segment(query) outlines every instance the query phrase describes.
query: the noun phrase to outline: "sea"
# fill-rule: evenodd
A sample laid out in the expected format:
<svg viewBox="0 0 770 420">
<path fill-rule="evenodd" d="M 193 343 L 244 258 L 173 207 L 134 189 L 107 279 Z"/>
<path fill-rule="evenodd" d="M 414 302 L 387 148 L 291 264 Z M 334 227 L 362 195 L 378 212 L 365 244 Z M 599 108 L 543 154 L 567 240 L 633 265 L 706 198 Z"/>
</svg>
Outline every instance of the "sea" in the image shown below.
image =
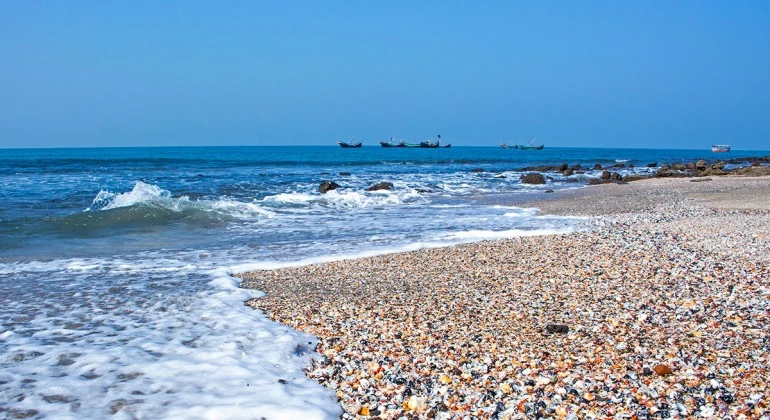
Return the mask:
<svg viewBox="0 0 770 420">
<path fill-rule="evenodd" d="M 566 233 L 585 228 L 585 219 L 542 215 L 520 203 L 546 196 L 546 190 L 585 188 L 589 179 L 601 176 L 596 163 L 622 174 L 654 172 L 660 164 L 769 155 L 759 151 L 732 151 L 723 155 L 701 150 L 550 148 L 534 151 L 488 147 L 457 147 L 436 149 L 384 148 L 366 145 L 356 150 L 330 146 L 0 149 L 0 418 L 114 419 L 205 418 L 336 419 L 342 412 L 333 393 L 304 376 L 303 370 L 315 353 L 316 338 L 271 321 L 263 314 L 246 307 L 243 302 L 262 293 L 240 288 L 235 274 L 249 270 L 268 269 L 518 236 Z M 546 185 L 523 185 L 519 178 L 530 167 L 562 165 L 581 166 L 571 177 L 552 171 Z M 334 181 L 340 187 L 324 194 L 318 191 L 321 181 Z M 393 189 L 368 191 L 372 184 L 390 182 Z"/>
</svg>

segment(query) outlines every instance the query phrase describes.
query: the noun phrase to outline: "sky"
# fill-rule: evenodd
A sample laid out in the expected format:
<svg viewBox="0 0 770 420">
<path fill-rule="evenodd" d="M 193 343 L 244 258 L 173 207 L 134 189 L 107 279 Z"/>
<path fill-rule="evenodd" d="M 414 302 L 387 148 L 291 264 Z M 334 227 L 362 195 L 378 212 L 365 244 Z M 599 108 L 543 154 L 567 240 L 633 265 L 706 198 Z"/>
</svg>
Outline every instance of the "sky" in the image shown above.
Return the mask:
<svg viewBox="0 0 770 420">
<path fill-rule="evenodd" d="M 550 147 L 625 147 L 701 149 L 722 142 L 740 150 L 770 150 L 770 1 L 494 1 L 272 1 L 144 1 L 0 0 L 0 148 L 37 147 L 252 145 L 335 145 L 337 140 L 356 138 L 370 145 L 391 137 L 414 142 L 440 136 L 455 146 L 484 146 L 523 142 L 532 137 Z"/>
</svg>

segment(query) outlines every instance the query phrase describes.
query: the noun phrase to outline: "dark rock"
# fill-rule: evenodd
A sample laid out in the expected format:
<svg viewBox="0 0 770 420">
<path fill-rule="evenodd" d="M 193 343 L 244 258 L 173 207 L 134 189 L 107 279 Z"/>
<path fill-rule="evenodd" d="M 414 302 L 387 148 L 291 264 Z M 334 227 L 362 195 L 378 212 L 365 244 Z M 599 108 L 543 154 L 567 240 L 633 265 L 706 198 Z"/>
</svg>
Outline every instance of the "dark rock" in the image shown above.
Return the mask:
<svg viewBox="0 0 770 420">
<path fill-rule="evenodd" d="M 651 162 L 653 163 L 648 163 L 646 166 L 646 167 L 651 168 L 657 167 L 658 165 L 658 163 L 656 162 Z"/>
<path fill-rule="evenodd" d="M 753 176 L 765 176 L 770 175 L 770 167 L 766 166 L 752 166 L 750 167 L 743 168 L 737 171 L 738 175 Z"/>
<path fill-rule="evenodd" d="M 564 182 L 575 183 L 579 182 L 580 181 L 576 178 L 569 178 L 565 180 L 564 181 Z"/>
<path fill-rule="evenodd" d="M 573 169 L 569 168 L 567 168 L 562 172 L 564 176 L 570 176 L 574 173 Z"/>
<path fill-rule="evenodd" d="M 611 166 L 614 168 L 625 168 L 625 165 L 626 164 L 618 162 L 620 163 L 617 163 Z"/>
<path fill-rule="evenodd" d="M 329 191 L 334 190 L 340 187 L 340 185 L 332 181 L 322 181 L 320 184 L 318 189 L 320 193 L 326 193 Z"/>
<path fill-rule="evenodd" d="M 642 375 L 645 376 L 649 376 L 653 374 L 653 371 L 647 367 L 644 367 L 643 372 L 642 370 Z"/>
<path fill-rule="evenodd" d="M 485 172 L 486 171 L 482 168 L 475 168 L 470 172 L 479 173 Z"/>
<path fill-rule="evenodd" d="M 367 191 L 388 190 L 392 190 L 394 187 L 393 183 L 387 182 L 380 182 L 370 186 L 367 190 Z"/>
<path fill-rule="evenodd" d="M 520 182 L 523 184 L 545 184 L 546 182 L 545 178 L 542 174 L 538 173 L 528 173 L 520 177 Z"/>
<path fill-rule="evenodd" d="M 594 178 L 589 178 L 587 182 L 588 185 L 597 185 L 602 184 L 606 182 L 605 180 Z"/>
<path fill-rule="evenodd" d="M 696 179 L 691 179 L 690 182 L 703 182 L 712 181 L 712 179 L 710 178 L 694 178 Z"/>
<path fill-rule="evenodd" d="M 687 169 L 687 166 L 681 163 L 676 163 L 670 166 L 674 170 L 679 171 L 683 171 Z"/>
<path fill-rule="evenodd" d="M 569 167 L 567 163 L 563 163 L 559 168 L 559 171 L 562 172 L 566 171 Z"/>
<path fill-rule="evenodd" d="M 351 173 L 349 172 L 340 172 L 339 175 L 342 176 L 351 176 Z"/>
<path fill-rule="evenodd" d="M 697 161 L 695 165 L 696 169 L 699 171 L 703 171 L 707 169 L 707 164 L 705 160 L 701 159 L 702 160 Z"/>
<path fill-rule="evenodd" d="M 711 165 L 711 169 L 716 169 L 721 170 L 724 168 L 725 164 L 725 162 L 723 161 L 719 161 Z"/>
<path fill-rule="evenodd" d="M 546 331 L 551 334 L 558 333 L 565 333 L 569 332 L 569 328 L 567 325 L 559 324 L 547 324 L 546 327 Z"/>
<path fill-rule="evenodd" d="M 552 193 L 555 191 L 551 189 L 549 189 L 544 192 L 546 193 Z"/>
<path fill-rule="evenodd" d="M 593 169 L 596 170 L 600 170 L 602 169 L 602 165 L 598 163 L 594 165 Z"/>
<path fill-rule="evenodd" d="M 601 173 L 600 179 L 605 180 L 609 180 L 611 175 L 609 171 L 605 170 Z"/>
<path fill-rule="evenodd" d="M 618 182 L 623 181 L 623 179 L 622 175 L 616 172 L 612 172 L 611 174 L 610 172 L 609 180 L 614 182 Z"/>
<path fill-rule="evenodd" d="M 643 175 L 631 174 L 633 175 L 628 175 L 623 178 L 624 181 L 629 182 L 636 181 L 650 178 L 647 176 Z"/>
</svg>

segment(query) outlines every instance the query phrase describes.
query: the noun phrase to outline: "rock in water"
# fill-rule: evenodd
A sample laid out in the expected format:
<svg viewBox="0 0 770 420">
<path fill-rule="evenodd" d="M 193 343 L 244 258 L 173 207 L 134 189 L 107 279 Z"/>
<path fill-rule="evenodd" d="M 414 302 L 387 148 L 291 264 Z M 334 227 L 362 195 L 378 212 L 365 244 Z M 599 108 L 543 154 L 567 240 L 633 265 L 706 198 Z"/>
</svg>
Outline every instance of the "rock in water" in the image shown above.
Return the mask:
<svg viewBox="0 0 770 420">
<path fill-rule="evenodd" d="M 391 190 L 394 188 L 394 184 L 393 184 L 389 182 L 380 182 L 371 186 L 366 190 L 368 191 L 387 190 Z"/>
<path fill-rule="evenodd" d="M 523 184 L 546 184 L 545 178 L 542 174 L 538 173 L 528 173 L 520 177 L 520 182 Z"/>
<path fill-rule="evenodd" d="M 332 181 L 325 181 L 321 182 L 318 189 L 320 193 L 326 193 L 329 191 L 334 190 L 340 187 L 340 185 Z"/>
</svg>

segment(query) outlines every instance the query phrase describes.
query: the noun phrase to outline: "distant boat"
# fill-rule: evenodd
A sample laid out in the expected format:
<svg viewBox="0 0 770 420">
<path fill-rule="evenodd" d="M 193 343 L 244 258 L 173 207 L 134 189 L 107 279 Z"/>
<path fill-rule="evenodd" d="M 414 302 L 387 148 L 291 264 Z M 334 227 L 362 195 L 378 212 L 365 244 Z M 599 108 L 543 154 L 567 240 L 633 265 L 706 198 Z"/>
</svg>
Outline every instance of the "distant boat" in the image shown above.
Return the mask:
<svg viewBox="0 0 770 420">
<path fill-rule="evenodd" d="M 338 141 L 338 144 L 343 148 L 358 148 L 362 147 L 362 142 L 350 142 Z"/>
<path fill-rule="evenodd" d="M 522 150 L 542 150 L 544 147 L 544 145 L 540 144 L 542 145 L 527 145 L 529 146 L 522 145 L 518 145 L 518 148 Z"/>
<path fill-rule="evenodd" d="M 503 148 L 508 149 L 518 149 L 519 147 L 519 145 L 515 144 L 511 145 L 507 145 L 507 144 L 502 143 L 499 145 Z"/>
<path fill-rule="evenodd" d="M 428 140 L 424 141 L 420 143 L 419 147 L 424 148 L 447 148 L 451 147 L 451 144 L 447 144 L 443 146 L 440 145 L 441 136 L 437 134 L 437 139 L 435 142 Z"/>
<path fill-rule="evenodd" d="M 524 150 L 541 150 L 544 148 L 544 144 L 536 145 L 534 143 L 535 138 L 533 138 L 529 143 L 528 145 L 524 145 L 520 144 L 518 146 L 519 149 Z"/>
<path fill-rule="evenodd" d="M 729 152 L 730 150 L 730 145 L 712 145 L 712 152 Z"/>
<path fill-rule="evenodd" d="M 380 141 L 380 145 L 387 148 L 392 147 L 398 147 L 402 148 L 403 147 L 407 147 L 405 143 L 402 141 L 397 142 L 399 143 L 395 143 L 394 144 L 392 136 L 390 140 L 391 141 L 385 142 L 387 141 Z"/>
</svg>

